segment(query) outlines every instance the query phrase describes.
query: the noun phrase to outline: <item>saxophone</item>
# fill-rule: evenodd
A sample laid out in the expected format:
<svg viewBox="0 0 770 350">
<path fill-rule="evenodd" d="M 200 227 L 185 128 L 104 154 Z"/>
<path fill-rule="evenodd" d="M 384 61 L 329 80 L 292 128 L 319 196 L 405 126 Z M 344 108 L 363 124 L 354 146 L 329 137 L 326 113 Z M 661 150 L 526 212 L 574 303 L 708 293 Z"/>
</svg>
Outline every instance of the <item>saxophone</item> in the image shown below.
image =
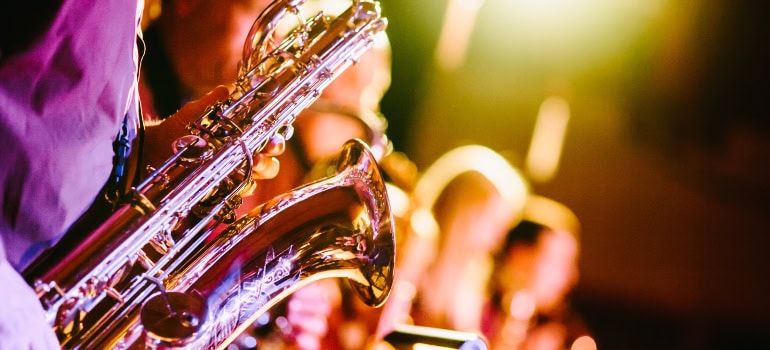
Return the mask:
<svg viewBox="0 0 770 350">
<path fill-rule="evenodd" d="M 338 175 L 291 192 L 259 208 L 219 234 L 214 234 L 239 204 L 240 194 L 251 185 L 252 156 L 277 135 L 290 139 L 294 118 L 317 98 L 327 85 L 371 46 L 374 37 L 387 27 L 376 1 L 355 0 L 346 11 L 333 18 L 320 13 L 306 20 L 298 9 L 305 0 L 276 0 L 257 18 L 246 41 L 236 86 L 228 101 L 210 107 L 173 146 L 176 153 L 128 194 L 128 199 L 91 231 L 70 232 L 22 273 L 33 286 L 45 310 L 46 317 L 64 348 L 221 348 L 261 312 L 310 280 L 331 277 L 349 277 L 364 300 L 373 307 L 382 304 L 389 294 L 393 260 L 393 234 L 388 199 L 373 157 L 366 146 L 356 141 L 345 147 Z M 301 23 L 278 44 L 274 40 L 277 26 L 288 15 L 295 15 Z M 334 207 L 318 201 L 333 201 Z"/>
</svg>

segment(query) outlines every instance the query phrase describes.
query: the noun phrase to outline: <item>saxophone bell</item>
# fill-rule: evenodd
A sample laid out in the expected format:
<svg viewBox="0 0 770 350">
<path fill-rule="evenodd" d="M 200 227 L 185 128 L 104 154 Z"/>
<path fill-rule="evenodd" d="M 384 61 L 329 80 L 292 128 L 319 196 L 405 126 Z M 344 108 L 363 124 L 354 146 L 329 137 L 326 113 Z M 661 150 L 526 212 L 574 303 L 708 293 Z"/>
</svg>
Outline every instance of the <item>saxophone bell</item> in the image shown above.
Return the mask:
<svg viewBox="0 0 770 350">
<path fill-rule="evenodd" d="M 177 337 L 159 337 L 165 346 L 187 345 L 191 348 L 223 348 L 256 321 L 259 316 L 299 288 L 311 282 L 326 278 L 347 278 L 353 288 L 365 303 L 371 306 L 381 306 L 389 296 L 393 279 L 395 244 L 394 225 L 385 183 L 369 147 L 360 140 L 351 140 L 345 144 L 338 160 L 336 175 L 303 186 L 275 198 L 256 208 L 218 235 L 168 279 L 170 295 L 156 294 L 155 299 L 171 301 L 165 310 L 161 301 L 154 301 L 154 312 L 166 312 L 165 316 L 156 319 L 174 320 Z M 199 321 L 200 308 L 195 300 L 203 298 L 207 310 L 201 324 L 189 325 L 190 320 Z M 151 325 L 138 323 L 130 333 L 136 333 L 141 326 L 150 340 Z M 151 339 L 157 345 L 159 336 Z"/>
</svg>

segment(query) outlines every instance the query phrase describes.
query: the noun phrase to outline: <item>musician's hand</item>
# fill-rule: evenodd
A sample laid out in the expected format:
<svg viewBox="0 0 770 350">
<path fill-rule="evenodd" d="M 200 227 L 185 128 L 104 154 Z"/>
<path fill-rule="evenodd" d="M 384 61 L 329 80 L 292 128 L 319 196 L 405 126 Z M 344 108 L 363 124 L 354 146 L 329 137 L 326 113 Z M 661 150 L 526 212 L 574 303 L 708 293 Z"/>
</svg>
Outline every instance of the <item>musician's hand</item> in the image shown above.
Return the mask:
<svg viewBox="0 0 770 350">
<path fill-rule="evenodd" d="M 280 135 L 274 135 L 262 151 L 254 157 L 254 165 L 252 168 L 252 176 L 257 179 L 273 179 L 278 173 L 280 166 L 278 159 L 276 157 L 282 154 L 285 149 L 285 139 Z"/>
<path fill-rule="evenodd" d="M 45 320 L 41 305 L 33 291 L 5 259 L 0 257 L 0 280 L 3 285 L 0 289 L 0 300 L 4 301 L 0 311 L 0 349 L 31 349 L 36 350 L 61 349 L 54 332 Z"/>
<path fill-rule="evenodd" d="M 207 94 L 198 99 L 185 104 L 180 110 L 162 122 L 156 125 L 147 126 L 145 140 L 144 163 L 156 167 L 172 156 L 172 144 L 177 138 L 188 134 L 186 127 L 190 123 L 198 119 L 209 106 L 228 98 L 229 92 L 225 86 L 218 86 Z M 283 153 L 286 144 L 282 136 L 277 135 L 271 138 L 267 146 L 254 157 L 254 165 L 252 169 L 252 176 L 257 179 L 267 179 L 275 177 L 278 173 L 279 163 L 275 157 Z"/>
</svg>

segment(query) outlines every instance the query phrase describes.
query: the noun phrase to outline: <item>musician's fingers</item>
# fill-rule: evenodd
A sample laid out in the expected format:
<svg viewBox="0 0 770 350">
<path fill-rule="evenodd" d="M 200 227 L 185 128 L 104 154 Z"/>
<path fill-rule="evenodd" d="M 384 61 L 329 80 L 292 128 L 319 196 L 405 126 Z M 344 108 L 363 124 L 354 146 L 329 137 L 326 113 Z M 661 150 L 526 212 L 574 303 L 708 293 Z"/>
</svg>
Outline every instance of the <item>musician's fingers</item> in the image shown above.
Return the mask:
<svg viewBox="0 0 770 350">
<path fill-rule="evenodd" d="M 187 130 L 187 125 L 199 118 L 206 109 L 217 102 L 225 100 L 229 93 L 228 89 L 224 86 L 219 86 L 197 100 L 190 101 L 186 104 L 174 114 L 170 116 L 161 123 L 153 125 L 148 125 L 145 132 L 145 149 L 150 151 L 143 154 L 144 160 L 147 164 L 156 167 L 160 165 L 172 155 L 171 143 L 179 137 L 189 134 Z"/>
<path fill-rule="evenodd" d="M 254 164 L 251 170 L 253 179 L 271 179 L 277 176 L 280 168 L 280 163 L 275 157 L 258 154 L 254 157 Z"/>
<path fill-rule="evenodd" d="M 180 125 L 184 127 L 189 123 L 194 121 L 201 116 L 204 111 L 210 106 L 218 102 L 226 100 L 229 94 L 227 87 L 220 85 L 213 89 L 205 95 L 196 100 L 191 101 L 182 106 L 176 113 L 168 118 L 164 123 L 172 122 Z"/>
<path fill-rule="evenodd" d="M 283 154 L 285 150 L 285 146 L 286 142 L 283 136 L 279 134 L 275 134 L 277 135 L 272 136 L 267 144 L 264 148 L 260 153 L 263 155 L 270 156 L 274 157 Z"/>
</svg>

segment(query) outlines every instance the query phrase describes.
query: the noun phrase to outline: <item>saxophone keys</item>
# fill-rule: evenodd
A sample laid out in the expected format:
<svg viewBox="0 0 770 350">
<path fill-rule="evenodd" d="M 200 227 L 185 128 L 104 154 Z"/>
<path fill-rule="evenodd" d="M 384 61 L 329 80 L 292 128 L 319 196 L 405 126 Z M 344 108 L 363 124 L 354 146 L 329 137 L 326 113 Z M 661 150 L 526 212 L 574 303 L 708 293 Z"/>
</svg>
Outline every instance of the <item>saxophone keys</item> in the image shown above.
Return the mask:
<svg viewBox="0 0 770 350">
<path fill-rule="evenodd" d="M 206 320 L 207 308 L 206 303 L 202 297 L 193 293 L 168 292 L 166 293 L 157 293 L 148 299 L 142 306 L 140 313 L 140 320 L 145 332 L 145 344 L 148 349 L 160 349 L 177 348 L 195 344 L 203 334 L 201 330 Z"/>
<path fill-rule="evenodd" d="M 185 135 L 185 136 L 178 138 L 173 142 L 172 147 L 175 154 L 181 152 L 179 160 L 186 164 L 198 164 L 211 157 L 213 153 L 208 145 L 208 141 L 197 135 Z"/>
<path fill-rule="evenodd" d="M 146 215 L 153 212 L 157 210 L 154 204 L 143 194 L 132 188 L 128 193 L 129 201 L 132 207 L 136 210 L 143 215 Z"/>
<path fill-rule="evenodd" d="M 125 301 L 121 293 L 116 289 L 112 287 L 108 287 L 104 289 L 105 294 L 110 297 L 116 301 L 120 304 L 123 304 Z"/>
</svg>

